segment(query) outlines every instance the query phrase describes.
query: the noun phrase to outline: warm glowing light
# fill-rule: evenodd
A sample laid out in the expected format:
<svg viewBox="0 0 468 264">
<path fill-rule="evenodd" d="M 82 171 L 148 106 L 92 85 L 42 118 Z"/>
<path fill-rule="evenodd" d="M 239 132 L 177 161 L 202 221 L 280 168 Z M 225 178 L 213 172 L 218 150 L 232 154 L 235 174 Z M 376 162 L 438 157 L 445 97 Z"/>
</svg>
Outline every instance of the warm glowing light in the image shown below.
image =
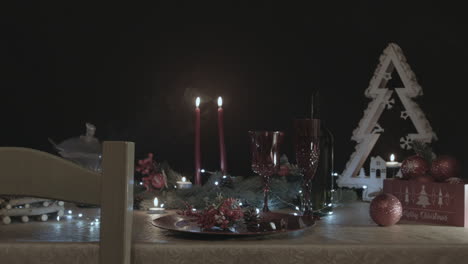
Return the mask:
<svg viewBox="0 0 468 264">
<path fill-rule="evenodd" d="M 196 100 L 195 104 L 196 102 L 196 107 L 198 108 L 200 104 L 201 99 L 199 98 L 201 97 L 197 97 Z"/>
<path fill-rule="evenodd" d="M 155 199 L 154 197 L 154 202 L 153 202 L 155 207 L 157 207 L 159 203 L 158 200 L 157 196 Z"/>
<path fill-rule="evenodd" d="M 218 101 L 216 102 L 218 102 L 218 106 L 221 107 L 222 107 L 223 102 L 222 97 L 218 97 Z"/>
<path fill-rule="evenodd" d="M 394 162 L 395 160 L 395 155 L 393 154 L 391 154 L 390 159 L 391 162 Z"/>
<path fill-rule="evenodd" d="M 182 182 L 186 182 L 186 177 L 182 177 Z"/>
</svg>

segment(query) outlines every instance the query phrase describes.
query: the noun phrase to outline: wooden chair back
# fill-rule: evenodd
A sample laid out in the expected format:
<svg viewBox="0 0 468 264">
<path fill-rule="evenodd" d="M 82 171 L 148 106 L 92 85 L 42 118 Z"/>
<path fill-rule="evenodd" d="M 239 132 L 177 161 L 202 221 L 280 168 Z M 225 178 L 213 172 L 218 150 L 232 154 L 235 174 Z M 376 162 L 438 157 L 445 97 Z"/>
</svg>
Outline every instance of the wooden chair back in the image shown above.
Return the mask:
<svg viewBox="0 0 468 264">
<path fill-rule="evenodd" d="M 99 258 L 100 264 L 129 264 L 131 251 L 131 233 L 133 208 L 134 142 L 108 142 L 103 143 L 102 174 L 88 170 L 62 158 L 43 152 L 27 148 L 5 147 L 0 147 L 0 195 L 19 195 L 50 198 L 67 201 L 98 205 L 101 207 Z"/>
</svg>

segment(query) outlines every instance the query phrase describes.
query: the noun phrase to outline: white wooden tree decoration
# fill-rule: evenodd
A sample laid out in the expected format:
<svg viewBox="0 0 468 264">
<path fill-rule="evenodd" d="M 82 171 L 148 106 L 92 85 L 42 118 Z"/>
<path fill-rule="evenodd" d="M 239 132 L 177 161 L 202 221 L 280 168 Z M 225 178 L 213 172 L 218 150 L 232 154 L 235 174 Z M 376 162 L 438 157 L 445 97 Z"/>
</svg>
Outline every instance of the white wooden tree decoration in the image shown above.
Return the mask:
<svg viewBox="0 0 468 264">
<path fill-rule="evenodd" d="M 378 121 L 384 110 L 393 108 L 395 100 L 392 96 L 394 92 L 387 87 L 388 80 L 391 80 L 394 70 L 399 75 L 404 87 L 394 89 L 397 95 L 402 103 L 405 110 L 401 112 L 400 117 L 405 120 L 409 117 L 416 129 L 417 133 L 408 134 L 400 139 L 400 147 L 406 149 L 410 149 L 412 141 L 417 140 L 423 142 L 429 143 L 437 138 L 420 107 L 411 99 L 423 95 L 422 87 L 417 82 L 415 75 L 406 61 L 401 48 L 397 45 L 391 42 L 380 57 L 378 65 L 368 87 L 365 92 L 365 96 L 371 99 L 357 128 L 353 131 L 352 140 L 357 142 L 354 153 L 351 156 L 343 172 L 337 181 L 339 187 L 362 188 L 365 186 L 366 191 L 363 194 L 363 200 L 369 200 L 373 199 L 367 195 L 373 193 L 382 189 L 383 178 L 387 175 L 382 174 L 378 181 L 374 180 L 374 175 L 363 177 L 359 175 L 362 167 L 379 138 L 381 133 L 385 133 L 385 129 L 378 122 Z"/>
</svg>

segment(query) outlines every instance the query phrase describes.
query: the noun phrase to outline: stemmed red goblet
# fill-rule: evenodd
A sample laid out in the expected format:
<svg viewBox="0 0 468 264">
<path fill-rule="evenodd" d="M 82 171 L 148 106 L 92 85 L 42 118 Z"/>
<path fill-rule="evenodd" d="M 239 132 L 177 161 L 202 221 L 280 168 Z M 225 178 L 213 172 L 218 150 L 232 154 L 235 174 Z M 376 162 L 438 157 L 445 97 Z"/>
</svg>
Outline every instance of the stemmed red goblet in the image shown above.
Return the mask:
<svg viewBox="0 0 468 264">
<path fill-rule="evenodd" d="M 264 202 L 263 212 L 269 212 L 268 203 L 268 194 L 270 190 L 270 186 L 271 176 L 278 171 L 280 163 L 280 148 L 284 137 L 284 133 L 279 131 L 249 131 L 249 133 L 251 144 L 251 158 L 252 162 L 251 166 L 253 171 L 258 174 L 263 178 Z"/>
<path fill-rule="evenodd" d="M 319 145 L 320 141 L 320 119 L 296 119 L 294 122 L 294 143 L 297 165 L 304 177 L 302 186 L 303 192 L 303 197 L 302 202 L 303 208 L 303 215 L 313 215 L 313 206 L 311 202 L 312 180 L 314 178 L 318 165 L 320 153 L 320 149 Z"/>
</svg>

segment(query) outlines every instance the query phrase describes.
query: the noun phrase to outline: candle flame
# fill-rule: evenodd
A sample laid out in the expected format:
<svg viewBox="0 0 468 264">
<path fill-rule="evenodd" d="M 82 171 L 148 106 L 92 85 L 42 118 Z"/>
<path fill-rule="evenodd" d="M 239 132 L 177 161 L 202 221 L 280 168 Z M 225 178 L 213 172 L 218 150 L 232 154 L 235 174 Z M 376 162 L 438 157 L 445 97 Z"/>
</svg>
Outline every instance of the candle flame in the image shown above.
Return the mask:
<svg viewBox="0 0 468 264">
<path fill-rule="evenodd" d="M 390 159 L 391 162 L 394 162 L 395 160 L 395 155 L 393 154 L 391 154 Z"/>
<path fill-rule="evenodd" d="M 221 107 L 222 107 L 223 102 L 222 97 L 218 97 L 218 101 L 216 102 L 218 102 L 218 106 Z"/>
<path fill-rule="evenodd" d="M 182 182 L 186 182 L 186 177 L 182 177 Z"/>
<path fill-rule="evenodd" d="M 201 99 L 199 98 L 201 97 L 197 97 L 196 100 L 195 104 L 196 102 L 196 107 L 199 107 Z"/>
<path fill-rule="evenodd" d="M 159 203 L 158 200 L 158 199 L 156 196 L 154 199 L 154 203 L 153 201 L 155 207 L 157 207 Z"/>
</svg>

